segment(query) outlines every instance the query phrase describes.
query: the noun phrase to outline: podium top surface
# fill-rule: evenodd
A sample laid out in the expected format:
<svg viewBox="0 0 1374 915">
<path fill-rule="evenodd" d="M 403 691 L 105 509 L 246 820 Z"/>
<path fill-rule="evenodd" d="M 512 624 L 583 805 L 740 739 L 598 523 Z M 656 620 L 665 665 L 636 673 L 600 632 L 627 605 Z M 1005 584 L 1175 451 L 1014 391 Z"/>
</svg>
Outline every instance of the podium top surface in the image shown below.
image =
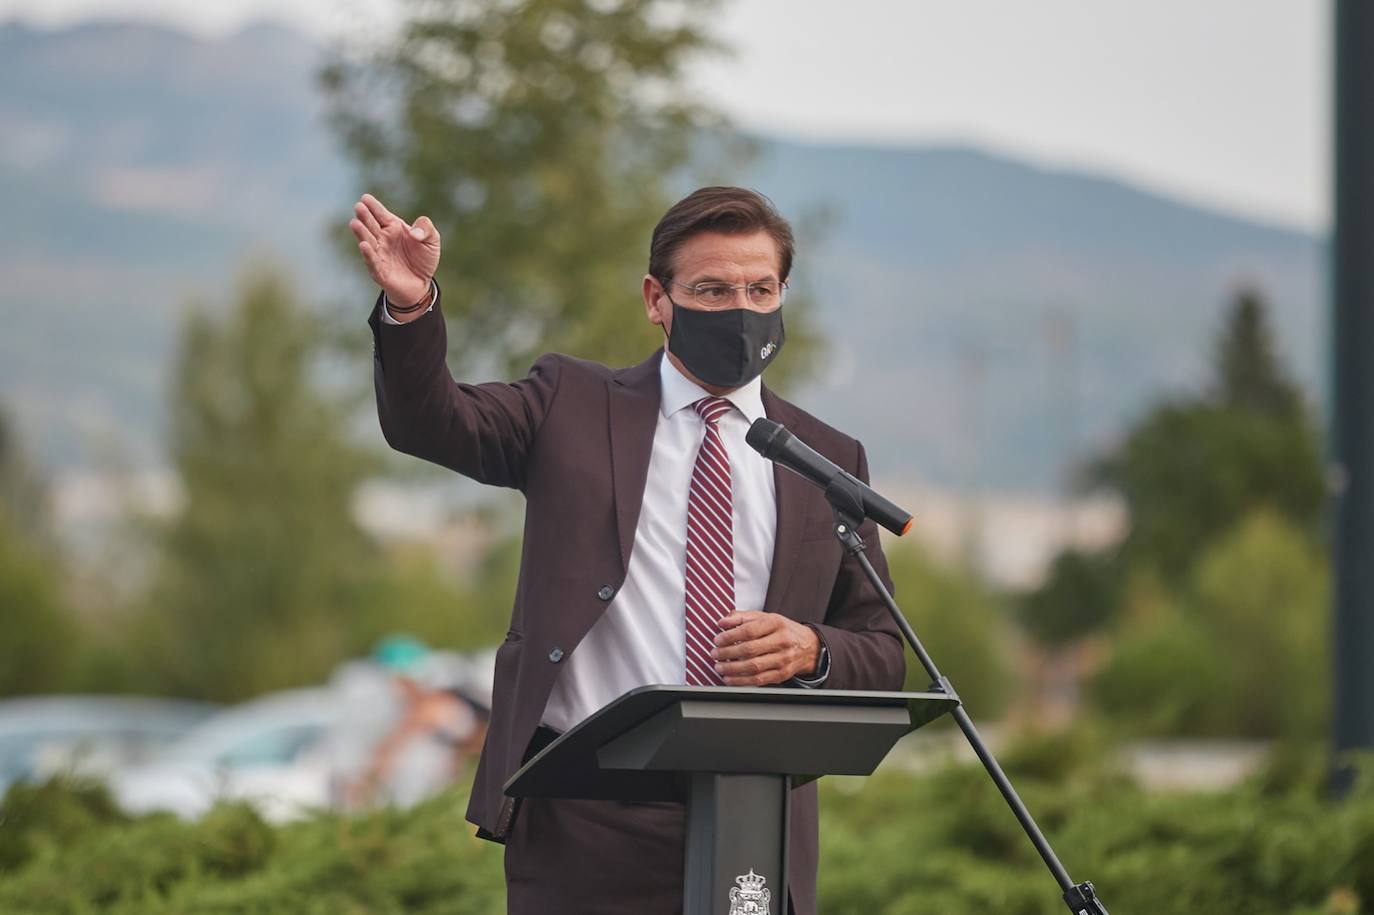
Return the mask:
<svg viewBox="0 0 1374 915">
<path fill-rule="evenodd" d="M 684 771 L 741 771 L 727 765 L 718 770 L 709 765 L 712 748 L 697 746 L 698 762 L 679 771 L 605 767 L 604 748 L 633 731 L 642 735 L 651 726 L 668 740 L 693 737 L 693 729 L 704 736 L 709 728 L 718 736 L 727 727 L 732 737 L 721 745 L 725 755 L 737 754 L 739 741 L 754 742 L 755 727 L 759 729 L 759 744 L 768 741 L 762 732 L 821 736 L 804 747 L 835 743 L 826 737 L 869 737 L 869 756 L 881 757 L 896 739 L 952 709 L 958 703 L 943 693 L 822 690 L 788 688 L 663 685 L 649 685 L 630 690 L 569 730 L 534 756 L 506 782 L 505 791 L 510 796 L 559 797 L 644 801 L 681 799 Z M 829 772 L 806 770 L 805 752 L 775 754 L 780 765 L 799 768 L 779 770 L 799 783 Z"/>
</svg>

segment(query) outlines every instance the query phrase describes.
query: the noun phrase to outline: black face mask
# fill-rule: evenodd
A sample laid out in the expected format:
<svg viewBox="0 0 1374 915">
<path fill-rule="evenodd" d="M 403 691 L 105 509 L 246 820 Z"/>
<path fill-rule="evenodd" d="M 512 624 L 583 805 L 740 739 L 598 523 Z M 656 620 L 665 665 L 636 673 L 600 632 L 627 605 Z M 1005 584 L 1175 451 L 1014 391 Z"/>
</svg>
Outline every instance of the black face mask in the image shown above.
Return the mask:
<svg viewBox="0 0 1374 915">
<path fill-rule="evenodd" d="M 674 302 L 672 327 L 668 339 L 668 348 L 698 380 L 714 387 L 737 388 L 757 377 L 774 360 L 784 341 L 781 306 L 765 314 L 746 308 L 734 308 L 717 311 L 704 311 L 686 308 Z"/>
</svg>

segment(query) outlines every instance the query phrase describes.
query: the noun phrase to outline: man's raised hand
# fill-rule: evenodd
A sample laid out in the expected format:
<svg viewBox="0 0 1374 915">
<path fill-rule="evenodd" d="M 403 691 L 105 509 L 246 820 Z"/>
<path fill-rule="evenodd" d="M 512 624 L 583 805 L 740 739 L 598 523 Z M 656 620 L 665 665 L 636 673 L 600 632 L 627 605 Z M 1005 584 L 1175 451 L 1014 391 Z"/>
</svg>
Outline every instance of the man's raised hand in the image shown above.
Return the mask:
<svg viewBox="0 0 1374 915">
<path fill-rule="evenodd" d="M 409 306 L 424 297 L 437 268 L 440 256 L 440 236 L 429 217 L 421 216 L 411 225 L 390 212 L 372 194 L 364 194 L 354 207 L 355 216 L 348 225 L 358 241 L 358 245 L 371 278 L 382 288 L 390 302 L 399 307 Z"/>
</svg>

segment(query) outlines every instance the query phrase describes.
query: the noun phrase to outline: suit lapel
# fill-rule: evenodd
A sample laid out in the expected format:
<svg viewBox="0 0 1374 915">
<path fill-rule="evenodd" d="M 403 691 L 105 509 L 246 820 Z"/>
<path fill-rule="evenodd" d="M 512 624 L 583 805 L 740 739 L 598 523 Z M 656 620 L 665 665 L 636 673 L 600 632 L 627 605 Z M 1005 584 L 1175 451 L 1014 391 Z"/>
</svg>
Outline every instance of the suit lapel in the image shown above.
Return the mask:
<svg viewBox="0 0 1374 915">
<path fill-rule="evenodd" d="M 614 374 L 608 386 L 611 459 L 617 528 L 623 569 L 627 572 L 645 486 L 661 398 L 659 368 L 662 349 L 644 362 Z"/>
<path fill-rule="evenodd" d="M 776 526 L 774 550 L 763 611 L 781 613 L 787 588 L 796 572 L 801 541 L 807 518 L 807 509 L 810 502 L 806 497 L 810 484 L 799 475 L 775 463 L 773 467 L 776 503 Z M 800 417 L 792 406 L 779 398 L 765 385 L 761 393 L 766 416 L 789 427 L 789 431 L 797 432 L 795 425 Z"/>
</svg>

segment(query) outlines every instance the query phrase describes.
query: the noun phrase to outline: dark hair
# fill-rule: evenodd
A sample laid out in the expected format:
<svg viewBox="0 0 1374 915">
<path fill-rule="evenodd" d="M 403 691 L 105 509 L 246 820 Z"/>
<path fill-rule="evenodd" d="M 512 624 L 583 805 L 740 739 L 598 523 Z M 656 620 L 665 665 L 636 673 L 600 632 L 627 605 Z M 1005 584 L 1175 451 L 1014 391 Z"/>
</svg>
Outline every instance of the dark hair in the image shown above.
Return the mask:
<svg viewBox="0 0 1374 915">
<path fill-rule="evenodd" d="M 674 204 L 659 221 L 652 233 L 648 273 L 661 281 L 671 280 L 675 253 L 689 238 L 704 232 L 718 232 L 726 234 L 747 234 L 762 230 L 772 237 L 778 249 L 780 265 L 780 279 L 785 280 L 789 275 L 794 254 L 794 241 L 791 227 L 764 195 L 746 188 L 714 186 L 701 188 Z"/>
</svg>

